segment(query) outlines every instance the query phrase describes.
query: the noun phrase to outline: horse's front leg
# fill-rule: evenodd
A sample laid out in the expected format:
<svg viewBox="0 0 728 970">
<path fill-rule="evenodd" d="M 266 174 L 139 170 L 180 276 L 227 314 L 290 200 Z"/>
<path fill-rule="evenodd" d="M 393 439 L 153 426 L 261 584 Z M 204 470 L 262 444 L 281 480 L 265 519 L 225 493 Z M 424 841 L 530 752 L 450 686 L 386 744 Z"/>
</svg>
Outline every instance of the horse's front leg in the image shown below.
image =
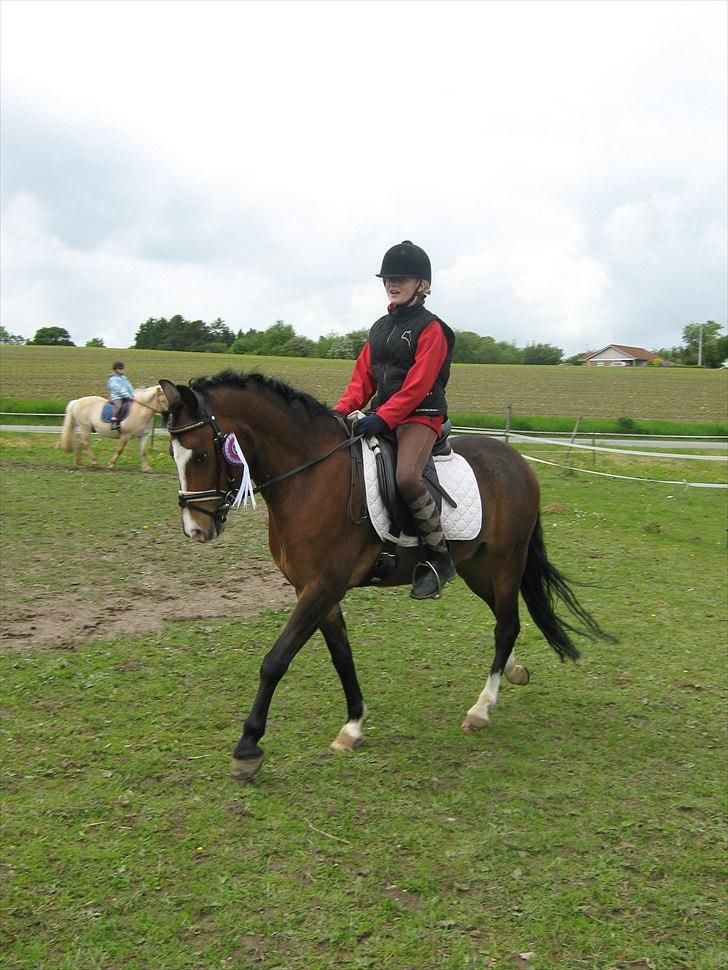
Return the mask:
<svg viewBox="0 0 728 970">
<path fill-rule="evenodd" d="M 362 724 L 366 711 L 356 672 L 344 618 L 340 605 L 338 603 L 327 615 L 321 623 L 320 628 L 330 652 L 333 664 L 340 678 L 346 699 L 348 719 L 331 745 L 335 751 L 347 752 L 363 743 Z"/>
<path fill-rule="evenodd" d="M 298 652 L 321 624 L 331 609 L 340 599 L 343 592 L 333 591 L 320 587 L 302 590 L 297 603 L 282 633 L 261 664 L 259 688 L 251 710 L 245 721 L 243 734 L 234 750 L 231 768 L 233 777 L 244 781 L 251 778 L 259 771 L 264 754 L 258 743 L 264 734 L 269 708 L 275 689 Z"/>
<path fill-rule="evenodd" d="M 152 470 L 147 457 L 148 444 L 150 436 L 150 433 L 145 433 L 140 438 L 140 454 L 141 470 L 144 474 Z"/>
</svg>

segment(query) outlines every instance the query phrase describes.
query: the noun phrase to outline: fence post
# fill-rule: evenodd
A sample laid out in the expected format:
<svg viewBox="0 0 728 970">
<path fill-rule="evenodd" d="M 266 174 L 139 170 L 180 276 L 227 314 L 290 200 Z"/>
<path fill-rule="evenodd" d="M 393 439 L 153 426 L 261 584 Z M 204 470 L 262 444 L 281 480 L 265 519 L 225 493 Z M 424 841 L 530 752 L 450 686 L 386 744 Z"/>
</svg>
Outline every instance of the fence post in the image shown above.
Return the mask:
<svg viewBox="0 0 728 970">
<path fill-rule="evenodd" d="M 509 404 L 507 407 L 506 423 L 506 427 L 504 436 L 504 440 L 506 444 L 509 442 L 509 434 L 511 430 L 512 418 L 513 407 Z"/>
<path fill-rule="evenodd" d="M 578 433 L 581 421 L 581 415 L 577 417 L 576 421 L 571 437 L 570 441 L 570 445 L 567 451 L 566 458 L 567 463 L 569 462 L 572 450 L 571 446 L 574 444 L 576 437 Z"/>
</svg>

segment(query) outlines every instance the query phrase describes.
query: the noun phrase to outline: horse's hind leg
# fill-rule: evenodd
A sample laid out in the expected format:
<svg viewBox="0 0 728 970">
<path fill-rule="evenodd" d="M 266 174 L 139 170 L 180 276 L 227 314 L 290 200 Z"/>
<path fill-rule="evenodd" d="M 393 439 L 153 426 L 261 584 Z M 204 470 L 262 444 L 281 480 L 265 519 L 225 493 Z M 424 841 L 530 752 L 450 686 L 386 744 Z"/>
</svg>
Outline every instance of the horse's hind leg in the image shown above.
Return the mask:
<svg viewBox="0 0 728 970">
<path fill-rule="evenodd" d="M 82 466 L 84 450 L 88 453 L 89 459 L 93 468 L 97 469 L 100 466 L 98 460 L 90 445 L 89 438 L 89 432 L 81 428 L 81 430 L 76 449 L 76 455 L 75 466 L 77 469 Z"/>
<path fill-rule="evenodd" d="M 348 719 L 331 745 L 335 751 L 345 752 L 361 745 L 363 741 L 362 724 L 366 710 L 358 681 L 344 618 L 338 603 L 329 613 L 319 626 L 328 647 L 335 669 L 339 675 L 346 699 Z"/>
<path fill-rule="evenodd" d="M 499 577 L 494 584 L 483 570 L 477 568 L 478 564 L 474 563 L 469 569 L 469 564 L 463 564 L 459 571 L 469 587 L 489 605 L 495 617 L 496 623 L 494 632 L 495 646 L 495 656 L 484 688 L 475 704 L 468 712 L 462 725 L 463 730 L 470 731 L 488 724 L 490 712 L 497 702 L 500 682 L 504 672 L 507 679 L 513 684 L 527 684 L 530 678 L 528 670 L 517 663 L 513 650 L 520 628 L 518 609 L 518 595 L 520 583 L 512 573 Z"/>
</svg>

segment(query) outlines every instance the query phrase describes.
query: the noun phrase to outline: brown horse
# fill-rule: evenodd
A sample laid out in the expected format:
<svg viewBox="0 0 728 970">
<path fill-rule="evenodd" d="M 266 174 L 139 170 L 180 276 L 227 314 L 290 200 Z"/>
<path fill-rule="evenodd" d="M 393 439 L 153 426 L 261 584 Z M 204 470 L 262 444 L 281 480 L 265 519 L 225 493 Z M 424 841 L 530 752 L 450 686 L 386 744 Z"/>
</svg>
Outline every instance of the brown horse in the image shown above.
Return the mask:
<svg viewBox="0 0 728 970">
<path fill-rule="evenodd" d="M 295 590 L 299 600 L 277 641 L 261 663 L 259 689 L 233 757 L 232 773 L 238 779 L 250 779 L 259 769 L 264 755 L 258 744 L 263 735 L 274 690 L 298 652 L 318 628 L 323 634 L 346 697 L 348 719 L 331 746 L 341 752 L 361 745 L 365 709 L 340 604 L 348 589 L 365 584 L 383 546 L 367 518 L 352 513 L 362 507 L 362 488 L 353 470 L 350 451 L 353 444 L 329 409 L 309 395 L 255 372 L 244 376 L 227 370 L 210 379 L 198 378 L 185 387 L 161 380 L 169 405 L 170 452 L 176 462 L 181 488 L 179 498 L 185 535 L 203 543 L 221 534 L 242 470 L 226 461 L 225 436 L 234 434 L 249 465 L 252 478 L 268 505 L 270 550 L 278 566 Z M 469 588 L 486 602 L 495 616 L 495 657 L 483 691 L 461 725 L 467 732 L 485 725 L 496 702 L 502 674 L 514 684 L 528 684 L 529 671 L 517 663 L 512 649 L 519 632 L 518 594 L 519 590 L 534 621 L 561 659 L 579 657 L 568 631 L 594 638 L 611 639 L 577 600 L 561 573 L 547 559 L 540 523 L 538 482 L 523 458 L 506 444 L 483 436 L 457 437 L 452 446 L 472 465 L 481 493 L 484 521 L 477 538 L 451 544 L 457 571 Z M 408 585 L 418 558 L 418 549 L 400 548 L 396 568 L 383 585 Z M 554 598 L 559 597 L 581 623 L 576 627 L 556 616 Z"/>
</svg>

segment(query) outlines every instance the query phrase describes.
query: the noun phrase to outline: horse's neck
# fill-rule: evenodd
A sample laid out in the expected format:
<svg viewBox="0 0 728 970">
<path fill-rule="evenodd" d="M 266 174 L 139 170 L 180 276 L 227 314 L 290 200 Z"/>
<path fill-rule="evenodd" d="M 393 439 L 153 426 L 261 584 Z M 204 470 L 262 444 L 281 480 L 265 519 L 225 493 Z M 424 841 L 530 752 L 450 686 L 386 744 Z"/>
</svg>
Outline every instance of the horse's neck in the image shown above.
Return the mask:
<svg viewBox="0 0 728 970">
<path fill-rule="evenodd" d="M 245 415 L 241 428 L 242 435 L 251 440 L 252 453 L 249 457 L 252 475 L 257 482 L 267 480 L 324 453 L 336 440 L 336 425 L 306 415 L 304 424 L 299 415 L 283 401 L 262 399 L 260 395 L 251 395 L 250 403 L 246 400 L 237 413 Z"/>
<path fill-rule="evenodd" d="M 152 387 L 136 390 L 134 394 L 134 399 L 140 403 L 150 405 L 153 398 L 154 398 L 156 391 L 156 386 L 152 386 Z"/>
</svg>

